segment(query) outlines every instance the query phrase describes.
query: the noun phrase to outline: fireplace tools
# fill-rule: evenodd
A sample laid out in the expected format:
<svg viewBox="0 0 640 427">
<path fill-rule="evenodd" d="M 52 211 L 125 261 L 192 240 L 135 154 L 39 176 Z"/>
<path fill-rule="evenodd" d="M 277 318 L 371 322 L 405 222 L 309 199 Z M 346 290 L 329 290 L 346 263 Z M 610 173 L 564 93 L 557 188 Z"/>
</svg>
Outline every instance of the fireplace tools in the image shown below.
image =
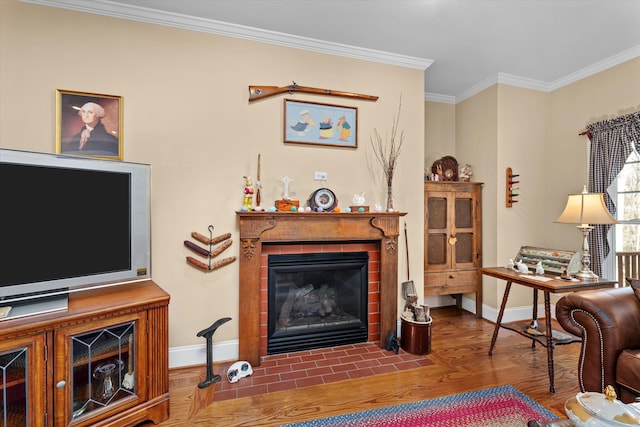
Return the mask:
<svg viewBox="0 0 640 427">
<path fill-rule="evenodd" d="M 206 369 L 206 379 L 198 384 L 199 389 L 205 388 L 212 384 L 221 381 L 221 376 L 213 373 L 213 360 L 212 337 L 216 330 L 225 323 L 231 320 L 230 316 L 218 320 L 209 327 L 197 333 L 197 337 L 205 337 L 207 350 Z"/>
<path fill-rule="evenodd" d="M 407 226 L 405 221 L 404 228 L 406 250 L 407 270 L 407 281 L 402 283 L 402 295 L 406 302 L 403 312 L 403 316 L 409 316 L 410 312 L 413 319 L 414 311 L 414 307 L 417 302 L 417 293 L 414 282 L 410 280 L 409 259 L 409 252 L 408 239 Z"/>
<path fill-rule="evenodd" d="M 418 304 L 417 293 L 414 282 L 410 280 L 409 263 L 409 253 L 408 242 L 407 227 L 405 222 L 405 228 L 404 226 L 406 248 L 407 262 L 407 281 L 402 283 L 402 295 L 406 302 L 402 315 L 403 318 L 410 321 L 423 322 L 428 322 L 430 317 L 429 315 L 430 311 L 429 306 L 420 304 Z"/>
<path fill-rule="evenodd" d="M 400 345 L 396 336 L 396 334 L 393 330 L 391 331 L 390 331 L 385 342 L 385 349 L 388 351 L 394 351 L 395 354 L 398 354 Z"/>
</svg>

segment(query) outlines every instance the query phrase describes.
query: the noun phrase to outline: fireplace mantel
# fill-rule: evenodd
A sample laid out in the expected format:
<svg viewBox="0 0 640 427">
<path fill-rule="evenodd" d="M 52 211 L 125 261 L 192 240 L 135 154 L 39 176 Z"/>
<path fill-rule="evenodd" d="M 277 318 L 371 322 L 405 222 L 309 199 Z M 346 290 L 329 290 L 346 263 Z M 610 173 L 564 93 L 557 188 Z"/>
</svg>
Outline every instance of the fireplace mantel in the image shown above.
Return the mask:
<svg viewBox="0 0 640 427">
<path fill-rule="evenodd" d="M 343 242 L 376 241 L 380 242 L 380 314 L 381 348 L 389 331 L 395 331 L 397 326 L 398 262 L 398 250 L 399 218 L 407 213 L 356 213 L 270 212 L 237 212 L 240 230 L 239 285 L 240 304 L 239 323 L 239 359 L 248 361 L 257 367 L 260 363 L 259 345 L 260 335 L 260 261 L 263 243 Z"/>
</svg>

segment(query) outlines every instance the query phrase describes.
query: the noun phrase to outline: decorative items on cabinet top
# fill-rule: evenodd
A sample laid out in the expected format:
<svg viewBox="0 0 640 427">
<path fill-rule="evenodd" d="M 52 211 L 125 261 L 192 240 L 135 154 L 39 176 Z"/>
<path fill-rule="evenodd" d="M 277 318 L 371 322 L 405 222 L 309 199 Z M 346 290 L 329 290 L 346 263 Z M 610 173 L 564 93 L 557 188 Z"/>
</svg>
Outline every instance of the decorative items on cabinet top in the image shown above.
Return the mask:
<svg viewBox="0 0 640 427">
<path fill-rule="evenodd" d="M 452 156 L 444 156 L 433 163 L 429 174 L 426 170 L 425 173 L 424 180 L 427 181 L 470 182 L 472 174 L 471 165 L 467 163 L 464 167 L 460 168 L 457 159 Z"/>
<path fill-rule="evenodd" d="M 447 181 L 458 181 L 458 162 L 454 157 L 450 156 L 445 156 L 433 162 L 432 169 L 432 174 L 438 175 L 438 180 Z"/>
</svg>

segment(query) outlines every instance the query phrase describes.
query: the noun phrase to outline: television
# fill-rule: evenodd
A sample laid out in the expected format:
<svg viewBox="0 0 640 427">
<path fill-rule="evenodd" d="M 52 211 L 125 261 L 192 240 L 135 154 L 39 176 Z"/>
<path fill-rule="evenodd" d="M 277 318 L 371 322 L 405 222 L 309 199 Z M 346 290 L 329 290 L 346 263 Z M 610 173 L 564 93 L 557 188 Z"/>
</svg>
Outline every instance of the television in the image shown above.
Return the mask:
<svg viewBox="0 0 640 427">
<path fill-rule="evenodd" d="M 151 278 L 151 226 L 150 213 L 151 165 L 76 156 L 69 156 L 4 149 L 0 149 L 0 307 L 10 307 L 8 318 L 66 309 L 69 293 L 91 288 L 124 284 Z"/>
</svg>

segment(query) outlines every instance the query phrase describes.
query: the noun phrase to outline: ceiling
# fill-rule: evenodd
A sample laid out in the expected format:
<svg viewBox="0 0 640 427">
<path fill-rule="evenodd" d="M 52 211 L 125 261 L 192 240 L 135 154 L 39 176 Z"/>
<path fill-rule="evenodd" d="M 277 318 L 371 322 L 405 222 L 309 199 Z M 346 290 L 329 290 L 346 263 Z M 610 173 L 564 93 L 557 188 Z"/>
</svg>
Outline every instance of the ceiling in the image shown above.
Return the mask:
<svg viewBox="0 0 640 427">
<path fill-rule="evenodd" d="M 303 48 L 400 64 L 425 70 L 425 94 L 455 102 L 463 98 L 465 93 L 480 85 L 508 79 L 539 89 L 550 90 L 640 55 L 640 0 L 23 0 L 29 2 L 218 33 Z M 237 24 L 221 27 L 221 23 Z"/>
</svg>

